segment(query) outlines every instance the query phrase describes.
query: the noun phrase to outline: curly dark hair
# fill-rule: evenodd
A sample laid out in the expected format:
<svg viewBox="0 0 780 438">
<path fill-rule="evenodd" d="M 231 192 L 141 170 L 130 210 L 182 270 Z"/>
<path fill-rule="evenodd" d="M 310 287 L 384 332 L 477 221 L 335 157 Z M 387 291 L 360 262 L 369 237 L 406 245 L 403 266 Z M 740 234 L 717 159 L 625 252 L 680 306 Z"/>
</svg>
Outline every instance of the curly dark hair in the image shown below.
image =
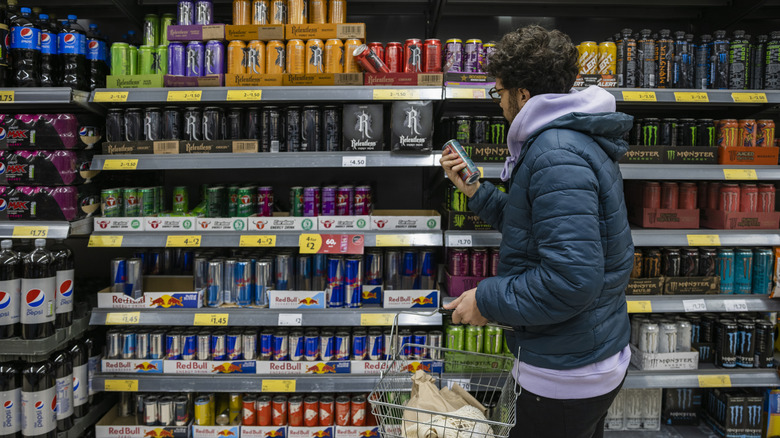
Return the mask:
<svg viewBox="0 0 780 438">
<path fill-rule="evenodd" d="M 572 43 L 569 36 L 557 30 L 549 31 L 540 26 L 533 25 L 518 29 L 503 36 L 496 46 L 496 51 L 490 56 L 487 72 L 496 78 L 500 79 L 505 89 L 527 89 L 531 96 L 548 93 L 567 93 L 572 88 L 578 73 L 578 50 Z"/>
</svg>

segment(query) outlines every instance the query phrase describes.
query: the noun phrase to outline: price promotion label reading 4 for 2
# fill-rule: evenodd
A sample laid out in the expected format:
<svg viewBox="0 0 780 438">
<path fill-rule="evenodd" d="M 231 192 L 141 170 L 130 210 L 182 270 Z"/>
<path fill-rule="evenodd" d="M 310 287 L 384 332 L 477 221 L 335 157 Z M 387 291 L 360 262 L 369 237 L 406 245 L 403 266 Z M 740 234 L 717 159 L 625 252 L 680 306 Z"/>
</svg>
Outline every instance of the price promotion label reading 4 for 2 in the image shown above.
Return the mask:
<svg viewBox="0 0 780 438">
<path fill-rule="evenodd" d="M 301 254 L 363 254 L 365 240 L 363 235 L 349 234 L 301 234 L 299 238 L 299 249 Z"/>
</svg>

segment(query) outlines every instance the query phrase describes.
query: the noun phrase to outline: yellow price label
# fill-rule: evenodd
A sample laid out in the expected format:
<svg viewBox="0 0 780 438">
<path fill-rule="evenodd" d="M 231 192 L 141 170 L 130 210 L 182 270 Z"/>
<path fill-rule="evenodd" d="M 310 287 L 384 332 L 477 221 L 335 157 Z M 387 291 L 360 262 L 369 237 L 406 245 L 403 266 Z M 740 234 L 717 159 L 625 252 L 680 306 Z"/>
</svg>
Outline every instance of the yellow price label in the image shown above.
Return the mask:
<svg viewBox="0 0 780 438">
<path fill-rule="evenodd" d="M 766 93 L 732 93 L 732 98 L 735 103 L 768 103 Z"/>
<path fill-rule="evenodd" d="M 141 323 L 140 322 L 140 312 L 111 312 L 106 315 L 106 319 L 105 324 L 108 325 L 137 324 Z"/>
<path fill-rule="evenodd" d="M 758 178 L 757 173 L 755 169 L 723 169 L 724 175 L 725 180 L 757 180 Z"/>
<path fill-rule="evenodd" d="M 450 94 L 451 98 L 456 99 L 485 99 L 487 95 L 485 89 L 481 88 L 450 88 Z"/>
<path fill-rule="evenodd" d="M 167 101 L 171 102 L 172 101 L 197 102 L 201 100 L 202 94 L 202 90 L 189 90 L 185 91 L 168 91 L 167 97 Z"/>
<path fill-rule="evenodd" d="M 199 313 L 194 315 L 194 326 L 227 326 L 229 319 L 229 314 L 225 313 L 213 314 L 203 314 Z"/>
<path fill-rule="evenodd" d="M 129 92 L 113 92 L 101 91 L 96 93 L 95 91 L 93 101 L 96 102 L 125 102 L 128 100 Z"/>
<path fill-rule="evenodd" d="M 104 387 L 104 391 L 129 392 L 138 392 L 138 380 L 105 380 Z"/>
<path fill-rule="evenodd" d="M 421 94 L 419 90 L 407 89 L 373 89 L 373 100 L 415 100 L 420 99 Z"/>
<path fill-rule="evenodd" d="M 393 247 L 412 246 L 413 241 L 413 237 L 409 235 L 376 235 L 376 247 Z"/>
<path fill-rule="evenodd" d="M 296 380 L 271 380 L 265 379 L 262 380 L 261 389 L 262 392 L 296 392 Z"/>
<path fill-rule="evenodd" d="M 638 301 L 629 300 L 627 303 L 628 313 L 652 313 L 652 305 L 651 301 Z"/>
<path fill-rule="evenodd" d="M 315 254 L 319 251 L 322 246 L 322 239 L 321 235 L 317 234 L 301 234 L 299 238 L 299 252 L 303 254 Z"/>
<path fill-rule="evenodd" d="M 709 101 L 708 94 L 705 92 L 675 92 L 675 101 L 678 102 L 704 103 L 708 103 Z"/>
<path fill-rule="evenodd" d="M 258 89 L 253 89 L 249 90 L 228 90 L 227 95 L 227 101 L 258 101 L 262 100 L 262 90 Z"/>
<path fill-rule="evenodd" d="M 361 314 L 360 325 L 363 326 L 392 326 L 395 318 L 395 314 L 387 313 L 365 313 Z"/>
<path fill-rule="evenodd" d="M 481 179 L 482 178 L 484 178 L 484 168 L 482 167 L 478 167 L 478 171 L 479 171 Z"/>
<path fill-rule="evenodd" d="M 121 247 L 123 240 L 123 236 L 118 236 L 114 235 L 112 236 L 101 236 L 91 235 L 88 243 L 88 247 Z"/>
<path fill-rule="evenodd" d="M 656 97 L 656 93 L 652 91 L 622 91 L 623 99 L 625 101 L 653 102 L 657 101 Z"/>
<path fill-rule="evenodd" d="M 10 103 L 15 101 L 15 91 L 0 91 L 0 103 Z"/>
<path fill-rule="evenodd" d="M 46 238 L 48 235 L 49 226 L 14 226 L 12 237 L 17 238 L 28 238 L 32 237 L 37 238 Z"/>
<path fill-rule="evenodd" d="M 712 388 L 731 387 L 732 385 L 731 380 L 729 375 L 698 375 L 699 388 Z"/>
<path fill-rule="evenodd" d="M 719 235 L 687 235 L 688 246 L 721 246 Z"/>
<path fill-rule="evenodd" d="M 276 247 L 276 235 L 241 235 L 240 238 L 239 247 Z"/>
<path fill-rule="evenodd" d="M 136 170 L 138 163 L 138 159 L 123 159 L 125 160 L 117 159 L 105 159 L 103 166 L 103 170 Z"/>
<path fill-rule="evenodd" d="M 166 247 L 200 247 L 202 239 L 200 235 L 172 235 L 167 237 L 166 243 Z"/>
</svg>

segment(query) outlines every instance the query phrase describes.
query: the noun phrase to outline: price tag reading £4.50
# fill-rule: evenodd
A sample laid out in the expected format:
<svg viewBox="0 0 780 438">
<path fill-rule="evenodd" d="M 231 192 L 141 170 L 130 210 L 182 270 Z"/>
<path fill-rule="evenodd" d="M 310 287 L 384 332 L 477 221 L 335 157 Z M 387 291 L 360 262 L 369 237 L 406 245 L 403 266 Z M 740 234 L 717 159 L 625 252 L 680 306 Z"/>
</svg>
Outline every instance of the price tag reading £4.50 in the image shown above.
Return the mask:
<svg viewBox="0 0 780 438">
<path fill-rule="evenodd" d="M 366 167 L 366 156 L 343 156 L 342 159 L 342 167 Z"/>
</svg>

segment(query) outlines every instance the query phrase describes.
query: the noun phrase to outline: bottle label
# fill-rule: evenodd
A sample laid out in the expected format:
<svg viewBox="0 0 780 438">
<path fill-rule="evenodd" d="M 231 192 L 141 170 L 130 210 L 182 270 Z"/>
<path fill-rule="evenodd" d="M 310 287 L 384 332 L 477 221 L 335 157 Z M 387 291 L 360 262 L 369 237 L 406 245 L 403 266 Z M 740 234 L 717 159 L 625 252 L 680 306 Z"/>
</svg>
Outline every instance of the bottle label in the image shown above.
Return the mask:
<svg viewBox="0 0 780 438">
<path fill-rule="evenodd" d="M 89 392 L 89 386 L 88 365 L 84 363 L 84 365 L 73 367 L 73 406 L 80 406 L 84 405 L 88 402 Z"/>
<path fill-rule="evenodd" d="M 20 322 L 20 279 L 12 280 L 0 281 L 0 326 L 16 324 Z"/>
<path fill-rule="evenodd" d="M 36 392 L 21 392 L 22 416 L 22 433 L 26 436 L 34 436 L 43 435 L 56 429 L 56 388 L 52 387 L 45 390 Z"/>
<path fill-rule="evenodd" d="M 74 270 L 56 271 L 56 282 L 57 286 L 55 310 L 57 314 L 69 313 L 73 311 L 74 291 Z"/>
<path fill-rule="evenodd" d="M 82 34 L 79 34 L 79 54 L 86 56 L 87 50 L 87 40 L 86 35 Z"/>
<path fill-rule="evenodd" d="M 22 324 L 31 324 L 51 322 L 55 320 L 54 306 L 56 282 L 55 277 L 48 277 L 36 279 L 21 279 L 21 286 L 22 294 L 21 301 L 21 312 L 20 319 Z"/>
<path fill-rule="evenodd" d="M 88 363 L 88 381 L 89 395 L 92 396 L 98 392 L 94 390 L 93 385 L 93 380 L 94 376 L 98 369 L 100 364 L 101 356 L 97 355 L 98 356 L 93 356 L 89 358 Z"/>
<path fill-rule="evenodd" d="M 56 379 L 56 388 L 57 392 L 56 401 L 56 416 L 57 420 L 62 420 L 72 416 L 74 403 L 73 386 L 73 374 L 64 377 Z"/>
<path fill-rule="evenodd" d="M 80 35 L 76 33 L 66 32 L 60 32 L 59 37 L 58 49 L 60 54 L 71 54 L 76 55 L 80 53 Z"/>
<path fill-rule="evenodd" d="M 86 55 L 88 60 L 101 60 L 102 54 L 102 48 L 99 41 L 95 39 L 88 40 L 87 49 L 87 53 Z"/>
<path fill-rule="evenodd" d="M 50 32 L 45 31 L 41 33 L 41 50 L 42 54 L 47 55 L 58 55 L 58 46 L 57 35 Z"/>
<path fill-rule="evenodd" d="M 12 28 L 10 42 L 11 49 L 41 50 L 41 33 L 40 29 L 18 26 Z"/>
<path fill-rule="evenodd" d="M 0 391 L 0 436 L 12 435 L 20 431 L 22 423 L 21 420 L 21 388 L 8 391 Z"/>
</svg>

